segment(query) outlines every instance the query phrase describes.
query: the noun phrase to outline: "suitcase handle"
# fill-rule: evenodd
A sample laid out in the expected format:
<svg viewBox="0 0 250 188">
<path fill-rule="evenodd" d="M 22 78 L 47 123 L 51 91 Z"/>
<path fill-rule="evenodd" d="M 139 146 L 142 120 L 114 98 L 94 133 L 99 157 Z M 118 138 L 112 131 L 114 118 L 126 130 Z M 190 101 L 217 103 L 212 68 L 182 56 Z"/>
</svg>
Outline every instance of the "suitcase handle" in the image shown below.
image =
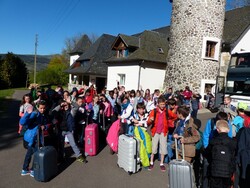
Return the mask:
<svg viewBox="0 0 250 188">
<path fill-rule="evenodd" d="M 185 137 L 181 136 L 178 136 L 178 138 L 175 138 L 175 146 L 176 158 L 178 161 L 178 147 L 177 140 Z M 185 160 L 185 156 L 184 147 L 184 143 L 182 143 L 182 152 L 183 160 Z"/>
<path fill-rule="evenodd" d="M 38 126 L 37 133 L 37 143 L 38 147 L 37 145 L 39 151 L 40 147 L 40 128 L 41 130 L 42 144 L 42 147 L 44 147 L 44 130 L 42 130 L 40 126 Z"/>
</svg>

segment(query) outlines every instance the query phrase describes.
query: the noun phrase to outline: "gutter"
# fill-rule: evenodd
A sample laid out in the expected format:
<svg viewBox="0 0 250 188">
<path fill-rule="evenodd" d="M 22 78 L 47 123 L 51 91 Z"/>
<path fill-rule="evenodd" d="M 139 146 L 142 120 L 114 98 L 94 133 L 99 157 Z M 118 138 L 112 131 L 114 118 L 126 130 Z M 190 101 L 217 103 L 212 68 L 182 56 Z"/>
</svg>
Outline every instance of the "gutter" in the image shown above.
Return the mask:
<svg viewBox="0 0 250 188">
<path fill-rule="evenodd" d="M 138 81 L 138 85 L 137 89 L 138 91 L 140 87 L 141 73 L 141 66 L 144 62 L 144 60 L 142 60 L 139 64 L 139 68 Z"/>
</svg>

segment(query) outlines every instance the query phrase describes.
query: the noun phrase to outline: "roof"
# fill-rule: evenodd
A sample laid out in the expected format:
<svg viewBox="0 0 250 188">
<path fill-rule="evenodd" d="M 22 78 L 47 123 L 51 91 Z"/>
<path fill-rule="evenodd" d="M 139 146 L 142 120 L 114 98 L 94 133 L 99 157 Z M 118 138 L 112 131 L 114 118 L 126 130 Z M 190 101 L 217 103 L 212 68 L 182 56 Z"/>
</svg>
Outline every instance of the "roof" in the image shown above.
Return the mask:
<svg viewBox="0 0 250 188">
<path fill-rule="evenodd" d="M 83 53 L 90 47 L 92 43 L 87 35 L 83 35 L 80 40 L 79 40 L 74 48 L 70 53 L 71 54 L 81 54 Z"/>
<path fill-rule="evenodd" d="M 250 6 L 246 6 L 244 7 L 231 10 L 225 12 L 225 18 L 223 36 L 223 41 L 224 43 L 233 45 L 246 31 L 250 26 Z M 170 26 L 167 26 L 152 30 L 161 33 L 165 33 L 163 34 L 169 35 L 170 31 Z"/>
<path fill-rule="evenodd" d="M 108 62 L 126 61 L 130 61 L 135 60 L 135 61 L 142 60 L 149 61 L 166 63 L 167 54 L 168 50 L 168 36 L 162 33 L 161 33 L 154 31 L 150 31 L 146 30 L 136 37 L 140 42 L 140 47 L 126 57 L 116 58 L 118 57 L 113 57 L 105 61 Z M 117 36 L 120 37 L 120 35 Z"/>
<path fill-rule="evenodd" d="M 223 38 L 224 42 L 228 44 L 232 44 L 236 42 L 247 29 L 250 25 L 250 6 L 245 6 L 245 7 L 234 9 L 226 12 L 225 15 L 225 23 L 224 27 Z"/>
<path fill-rule="evenodd" d="M 105 34 L 104 34 L 96 40 L 96 42 L 91 45 L 76 61 L 76 62 L 71 65 L 70 68 L 65 71 L 66 72 L 72 74 L 76 73 L 83 74 L 103 75 L 107 76 L 107 66 L 103 61 L 113 56 L 116 52 L 112 51 L 111 46 L 113 43 L 116 37 L 111 35 Z"/>
<path fill-rule="evenodd" d="M 139 38 L 134 36 L 130 36 L 122 34 L 119 34 L 117 38 L 118 40 L 119 36 L 123 41 L 125 43 L 126 47 L 134 47 L 138 48 L 139 46 Z M 115 44 L 117 40 L 116 40 L 113 45 L 115 45 Z"/>
</svg>

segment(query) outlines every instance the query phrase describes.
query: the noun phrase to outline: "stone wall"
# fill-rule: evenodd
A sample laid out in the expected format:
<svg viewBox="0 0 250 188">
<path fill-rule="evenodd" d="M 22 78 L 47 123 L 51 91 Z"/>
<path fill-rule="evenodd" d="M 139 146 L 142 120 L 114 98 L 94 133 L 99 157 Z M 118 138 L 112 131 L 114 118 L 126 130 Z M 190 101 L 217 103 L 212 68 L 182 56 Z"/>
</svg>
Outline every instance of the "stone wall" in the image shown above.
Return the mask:
<svg viewBox="0 0 250 188">
<path fill-rule="evenodd" d="M 202 79 L 215 80 L 218 73 L 219 65 L 219 61 L 206 59 L 202 58 L 203 37 L 214 37 L 220 39 L 222 38 L 225 12 L 225 0 L 174 0 L 172 4 L 172 14 L 170 30 L 170 47 L 167 61 L 169 61 L 166 68 L 165 87 L 172 87 L 175 89 L 184 89 L 187 84 L 193 90 L 200 91 Z"/>
</svg>

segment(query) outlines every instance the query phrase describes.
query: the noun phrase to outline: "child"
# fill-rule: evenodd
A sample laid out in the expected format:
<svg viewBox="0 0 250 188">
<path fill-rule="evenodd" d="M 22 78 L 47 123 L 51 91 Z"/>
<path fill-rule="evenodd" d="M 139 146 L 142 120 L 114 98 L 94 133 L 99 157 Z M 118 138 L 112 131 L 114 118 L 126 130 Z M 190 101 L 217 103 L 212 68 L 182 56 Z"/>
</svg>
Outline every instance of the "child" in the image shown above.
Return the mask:
<svg viewBox="0 0 250 188">
<path fill-rule="evenodd" d="M 33 107 L 31 102 L 31 98 L 30 94 L 25 94 L 23 97 L 21 105 L 19 109 L 19 114 L 20 118 L 24 116 L 24 115 L 27 111 L 28 108 L 32 108 Z M 23 127 L 20 123 L 19 126 L 18 134 L 23 135 L 25 131 L 25 129 L 23 129 Z"/>
<path fill-rule="evenodd" d="M 228 122 L 224 120 L 218 120 L 216 123 L 216 127 L 217 131 L 219 134 L 211 140 L 206 150 L 206 155 L 207 155 L 210 166 L 211 174 L 210 183 L 210 187 L 213 188 L 217 187 L 224 188 L 230 188 L 231 182 L 231 177 L 235 169 L 235 158 L 236 142 L 228 136 L 229 128 Z"/>
<path fill-rule="evenodd" d="M 138 103 L 136 106 L 137 111 L 136 112 L 133 116 L 132 118 L 131 116 L 131 120 L 134 124 L 134 126 L 147 127 L 148 113 L 145 112 L 145 107 L 144 103 Z"/>
<path fill-rule="evenodd" d="M 55 117 L 55 121 L 57 126 L 58 131 L 59 147 L 58 156 L 59 154 L 59 162 L 61 159 L 61 163 L 64 159 L 64 146 L 65 136 L 67 136 L 69 143 L 75 154 L 77 161 L 82 163 L 86 163 L 86 160 L 84 155 L 82 155 L 80 151 L 75 142 L 73 134 L 75 128 L 75 124 L 74 119 L 71 112 L 70 105 L 70 104 L 64 101 L 62 101 L 59 106 L 56 107 L 53 111 Z"/>
<path fill-rule="evenodd" d="M 161 171 L 165 173 L 166 169 L 163 163 L 164 159 L 164 157 L 167 153 L 167 142 L 168 126 L 166 113 L 168 113 L 168 118 L 171 119 L 176 119 L 176 114 L 175 114 L 171 111 L 167 109 L 166 108 L 166 101 L 163 95 L 158 98 L 158 104 L 156 109 L 151 111 L 147 123 L 148 125 L 152 125 L 151 129 L 152 139 L 152 152 L 151 156 L 150 165 L 148 169 L 150 171 L 153 169 L 154 165 L 154 156 L 157 152 L 158 148 L 158 143 L 159 145 L 159 153 L 161 154 L 161 158 L 160 167 Z M 165 111 L 168 110 L 168 112 Z"/>
<path fill-rule="evenodd" d="M 228 114 L 228 118 L 229 120 L 233 120 L 233 119 L 237 114 L 237 108 L 231 104 L 231 98 L 230 96 L 226 96 L 225 98 L 224 96 L 224 106 L 223 104 L 220 110 Z"/>
<path fill-rule="evenodd" d="M 182 138 L 180 140 L 181 143 L 184 143 L 185 159 L 187 161 L 191 163 L 193 159 L 195 156 L 195 151 L 196 149 L 195 144 L 200 140 L 200 136 L 198 131 L 197 130 L 197 125 L 194 124 L 194 122 L 193 118 L 190 117 L 190 113 L 189 108 L 185 106 L 182 106 L 177 109 L 177 115 L 179 119 L 179 120 L 177 123 L 176 128 L 173 133 L 173 137 L 176 138 L 180 137 L 178 136 L 182 136 Z M 182 157 L 180 153 L 178 158 L 183 158 L 183 155 Z M 179 148 L 181 148 L 180 145 Z"/>
<path fill-rule="evenodd" d="M 133 134 L 133 127 L 130 120 L 131 116 L 133 116 L 133 107 L 131 103 L 130 102 L 129 98 L 125 96 L 121 96 L 120 100 L 121 102 L 121 115 L 118 115 L 118 119 L 121 119 L 121 129 L 119 134 L 128 134 L 132 136 Z"/>
<path fill-rule="evenodd" d="M 240 129 L 244 126 L 244 119 L 246 116 L 244 112 L 244 110 L 248 109 L 247 108 L 247 104 L 245 104 L 241 102 L 238 105 L 237 111 L 238 115 L 233 119 L 232 124 L 232 136 L 235 137 L 236 137 L 236 135 Z"/>
<path fill-rule="evenodd" d="M 32 156 L 39 146 L 37 144 L 37 133 L 39 128 L 41 128 L 41 130 L 46 130 L 49 128 L 49 124 L 45 121 L 46 116 L 45 118 L 44 112 L 45 114 L 46 105 L 44 101 L 39 101 L 37 105 L 37 107 L 38 111 L 33 111 L 33 107 L 32 106 L 27 109 L 27 111 L 24 116 L 20 119 L 20 123 L 23 125 L 28 125 L 28 127 L 24 135 L 24 140 L 27 144 L 27 150 L 24 161 L 23 166 L 21 173 L 22 176 L 29 175 L 34 178 L 34 174 L 33 167 L 29 170 L 29 165 L 31 161 Z"/>
</svg>

